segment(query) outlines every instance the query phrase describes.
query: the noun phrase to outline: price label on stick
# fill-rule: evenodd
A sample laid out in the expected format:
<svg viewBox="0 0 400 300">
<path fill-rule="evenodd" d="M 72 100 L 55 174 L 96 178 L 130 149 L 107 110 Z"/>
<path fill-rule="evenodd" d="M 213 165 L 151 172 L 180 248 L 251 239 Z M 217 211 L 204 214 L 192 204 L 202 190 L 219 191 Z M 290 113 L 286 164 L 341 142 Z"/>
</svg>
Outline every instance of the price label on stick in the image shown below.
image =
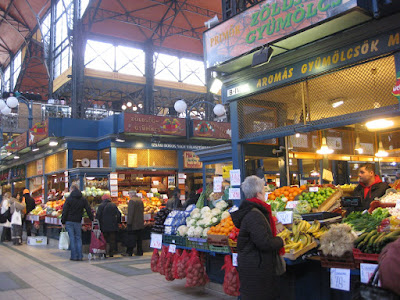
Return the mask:
<svg viewBox="0 0 400 300">
<path fill-rule="evenodd" d="M 229 188 L 229 199 L 232 200 L 241 199 L 241 197 L 240 188 Z"/>
<path fill-rule="evenodd" d="M 288 201 L 286 205 L 286 209 L 293 209 L 297 206 L 298 202 L 299 201 Z"/>
<path fill-rule="evenodd" d="M 320 187 L 310 187 L 309 190 L 309 192 L 318 192 L 319 188 Z"/>
<path fill-rule="evenodd" d="M 331 276 L 330 280 L 332 289 L 336 289 L 346 291 L 350 291 L 350 269 L 331 268 Z"/>
<path fill-rule="evenodd" d="M 232 264 L 235 268 L 236 267 L 238 266 L 237 257 L 238 256 L 237 253 L 232 253 Z"/>
<path fill-rule="evenodd" d="M 174 244 L 170 244 L 169 247 L 168 251 L 171 253 L 175 253 L 176 251 L 176 245 Z"/>
<path fill-rule="evenodd" d="M 151 236 L 150 246 L 151 248 L 160 249 L 162 248 L 162 234 L 158 234 L 152 233 Z"/>
<path fill-rule="evenodd" d="M 293 222 L 293 212 L 291 211 L 285 211 L 281 212 L 277 212 L 276 215 L 278 221 L 284 225 L 288 224 L 292 224 Z"/>
<path fill-rule="evenodd" d="M 373 274 L 378 265 L 376 264 L 361 263 L 360 266 L 360 281 L 363 283 L 368 283 L 368 282 L 370 278 Z"/>
</svg>

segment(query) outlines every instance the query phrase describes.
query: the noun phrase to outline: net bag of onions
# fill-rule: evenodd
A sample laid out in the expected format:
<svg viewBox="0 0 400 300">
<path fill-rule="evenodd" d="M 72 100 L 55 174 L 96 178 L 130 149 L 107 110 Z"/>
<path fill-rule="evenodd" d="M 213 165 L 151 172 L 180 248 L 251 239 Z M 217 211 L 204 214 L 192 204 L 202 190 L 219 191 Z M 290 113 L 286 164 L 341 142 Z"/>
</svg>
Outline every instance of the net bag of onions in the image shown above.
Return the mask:
<svg viewBox="0 0 400 300">
<path fill-rule="evenodd" d="M 176 250 L 173 261 L 172 266 L 172 272 L 174 279 L 180 279 L 175 277 L 177 273 L 178 263 L 182 253 L 182 250 L 178 249 L 176 249 Z"/>
<path fill-rule="evenodd" d="M 239 290 L 240 286 L 240 284 L 238 272 L 232 263 L 232 258 L 230 255 L 226 255 L 224 259 L 224 264 L 221 270 L 225 270 L 225 273 L 223 285 L 224 292 L 228 295 L 233 296 L 239 296 L 240 294 Z"/>
<path fill-rule="evenodd" d="M 152 272 L 158 272 L 157 264 L 159 260 L 159 254 L 157 249 L 154 249 L 151 259 L 151 268 Z"/>
<path fill-rule="evenodd" d="M 164 268 L 165 272 L 165 279 L 168 281 L 172 281 L 176 278 L 174 278 L 172 270 L 173 264 L 174 259 L 175 255 L 174 253 L 168 252 L 167 257 L 166 255 L 166 260 Z"/>
<path fill-rule="evenodd" d="M 168 252 L 168 248 L 167 246 L 163 246 L 162 248 L 160 257 L 157 264 L 157 268 L 158 272 L 162 275 L 165 275 L 165 265 Z"/>
<path fill-rule="evenodd" d="M 190 258 L 188 251 L 184 250 L 183 251 L 178 260 L 177 263 L 176 269 L 174 273 L 174 278 L 177 279 L 182 279 L 186 277 L 186 265 Z"/>
<path fill-rule="evenodd" d="M 192 249 L 192 250 L 189 261 L 187 262 L 186 269 L 187 267 L 186 276 L 186 282 L 185 287 L 204 286 L 208 281 L 209 280 L 205 270 L 204 264 L 202 262 L 199 255 L 198 251 L 194 249 Z"/>
</svg>

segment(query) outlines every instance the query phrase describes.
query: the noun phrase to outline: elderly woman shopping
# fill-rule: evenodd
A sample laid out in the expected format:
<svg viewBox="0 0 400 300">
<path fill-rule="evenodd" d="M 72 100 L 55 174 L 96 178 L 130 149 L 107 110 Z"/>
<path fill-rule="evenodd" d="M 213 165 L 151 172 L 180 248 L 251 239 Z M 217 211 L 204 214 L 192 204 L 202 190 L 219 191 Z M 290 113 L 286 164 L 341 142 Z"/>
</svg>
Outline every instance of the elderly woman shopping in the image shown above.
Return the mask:
<svg viewBox="0 0 400 300">
<path fill-rule="evenodd" d="M 276 228 L 272 216 L 270 206 L 265 202 L 264 189 L 264 181 L 256 176 L 249 176 L 244 181 L 241 186 L 246 199 L 242 202 L 238 211 L 232 213 L 232 219 L 236 227 L 240 228 L 240 232 L 238 238 L 238 268 L 240 283 L 241 300 L 254 300 L 258 299 L 263 300 L 279 298 L 278 283 L 278 275 L 282 274 L 282 260 L 279 255 L 284 253 L 284 242 L 280 237 L 276 237 Z"/>
</svg>

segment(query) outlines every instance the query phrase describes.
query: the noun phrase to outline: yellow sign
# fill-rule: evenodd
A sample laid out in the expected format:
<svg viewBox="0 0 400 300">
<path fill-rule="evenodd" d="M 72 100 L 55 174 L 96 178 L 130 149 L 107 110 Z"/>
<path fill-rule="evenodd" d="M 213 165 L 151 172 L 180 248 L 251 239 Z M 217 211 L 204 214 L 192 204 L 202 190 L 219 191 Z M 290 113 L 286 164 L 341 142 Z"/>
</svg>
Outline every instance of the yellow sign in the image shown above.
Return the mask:
<svg viewBox="0 0 400 300">
<path fill-rule="evenodd" d="M 233 170 L 233 165 L 225 165 L 227 166 L 223 166 L 223 178 L 228 178 L 229 180 L 230 176 L 230 170 Z"/>
<path fill-rule="evenodd" d="M 128 154 L 128 167 L 131 168 L 137 168 L 138 165 L 138 161 L 137 154 Z"/>
</svg>

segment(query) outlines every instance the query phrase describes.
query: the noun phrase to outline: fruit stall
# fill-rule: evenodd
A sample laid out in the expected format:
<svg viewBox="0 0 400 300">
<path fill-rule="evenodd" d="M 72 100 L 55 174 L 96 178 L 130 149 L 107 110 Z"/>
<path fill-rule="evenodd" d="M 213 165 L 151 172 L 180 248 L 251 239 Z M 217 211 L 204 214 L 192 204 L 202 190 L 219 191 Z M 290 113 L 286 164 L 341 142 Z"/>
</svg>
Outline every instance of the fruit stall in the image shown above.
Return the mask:
<svg viewBox="0 0 400 300">
<path fill-rule="evenodd" d="M 285 241 L 285 252 L 284 257 L 287 264 L 287 271 L 281 278 L 280 287 L 285 299 L 291 299 L 305 292 L 304 288 L 313 282 L 313 290 L 306 292 L 309 298 L 327 299 L 332 298 L 351 299 L 350 293 L 337 290 L 330 290 L 330 273 L 337 268 L 350 270 L 348 280 L 352 291 L 359 280 L 365 264 L 377 264 L 379 254 L 385 246 L 400 237 L 400 216 L 393 204 L 400 198 L 400 193 L 389 192 L 371 205 L 370 213 L 351 212 L 346 218 L 340 204 L 343 191 L 340 186 L 325 185 L 317 186 L 307 186 L 298 187 L 281 187 L 267 196 L 280 231 L 277 235 Z M 209 281 L 220 283 L 227 295 L 238 296 L 240 284 L 236 269 L 237 238 L 240 230 L 233 225 L 230 213 L 238 209 L 231 201 L 220 199 L 215 200 L 204 192 L 195 206 L 191 205 L 185 210 L 160 210 L 155 217 L 156 224 L 153 228 L 151 245 L 154 249 L 151 262 L 152 270 L 161 274 L 169 281 L 186 278 L 186 287 L 203 286 Z M 291 191 L 299 192 L 290 201 L 288 197 Z M 210 206 L 205 206 L 204 202 L 208 198 Z M 321 210 L 323 206 L 332 211 Z M 216 272 L 216 261 L 220 271 Z M 290 218 L 281 216 L 287 214 Z"/>
</svg>

